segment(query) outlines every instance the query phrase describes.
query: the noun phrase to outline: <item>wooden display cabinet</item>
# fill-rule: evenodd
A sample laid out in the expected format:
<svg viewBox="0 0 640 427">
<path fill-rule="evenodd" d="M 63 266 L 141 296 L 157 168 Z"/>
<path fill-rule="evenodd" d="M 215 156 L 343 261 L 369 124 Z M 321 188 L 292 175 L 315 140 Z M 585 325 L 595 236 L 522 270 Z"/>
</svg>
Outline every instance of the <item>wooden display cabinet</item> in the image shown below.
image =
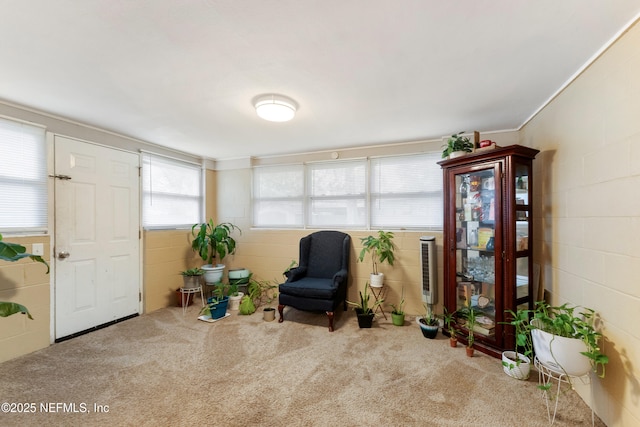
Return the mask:
<svg viewBox="0 0 640 427">
<path fill-rule="evenodd" d="M 444 186 L 444 303 L 448 312 L 456 311 L 461 341 L 466 343 L 468 333 L 464 315 L 471 307 L 476 314 L 477 323 L 474 329 L 475 347 L 480 351 L 499 358 L 502 351 L 514 349 L 514 332 L 500 323 L 506 321 L 505 310 L 515 310 L 519 307 L 532 309 L 534 304 L 533 285 L 532 238 L 533 234 L 532 211 L 532 163 L 539 150 L 517 145 L 475 151 L 465 156 L 439 162 L 443 170 Z"/>
</svg>

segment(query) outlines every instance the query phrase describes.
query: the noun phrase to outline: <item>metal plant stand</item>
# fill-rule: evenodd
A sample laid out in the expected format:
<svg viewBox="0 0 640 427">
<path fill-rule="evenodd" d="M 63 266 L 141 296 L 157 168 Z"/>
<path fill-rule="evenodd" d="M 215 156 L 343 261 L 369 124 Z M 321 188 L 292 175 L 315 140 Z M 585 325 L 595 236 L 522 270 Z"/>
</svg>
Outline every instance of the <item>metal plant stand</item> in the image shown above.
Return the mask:
<svg viewBox="0 0 640 427">
<path fill-rule="evenodd" d="M 547 406 L 547 410 L 550 426 L 554 423 L 557 411 L 559 398 L 561 391 L 563 383 L 570 387 L 572 379 L 580 379 L 583 384 L 590 384 L 591 375 L 588 373 L 580 377 L 571 376 L 557 369 L 544 364 L 536 357 L 534 359 L 534 364 L 538 372 L 539 382 L 539 386 L 550 387 L 546 390 L 543 390 L 543 396 Z M 557 388 L 554 396 L 551 390 L 553 380 L 557 381 Z M 550 398 L 556 402 L 553 405 L 553 414 L 551 414 L 550 402 Z M 594 426 L 594 415 L 593 408 L 591 408 L 591 416 L 592 426 Z"/>
<path fill-rule="evenodd" d="M 199 286 L 195 288 L 180 288 L 179 290 L 181 294 L 181 299 L 183 311 L 183 315 L 186 315 L 187 307 L 190 295 L 194 295 L 200 293 L 201 300 L 203 308 L 205 306 L 205 302 L 203 294 L 202 286 Z"/>
</svg>

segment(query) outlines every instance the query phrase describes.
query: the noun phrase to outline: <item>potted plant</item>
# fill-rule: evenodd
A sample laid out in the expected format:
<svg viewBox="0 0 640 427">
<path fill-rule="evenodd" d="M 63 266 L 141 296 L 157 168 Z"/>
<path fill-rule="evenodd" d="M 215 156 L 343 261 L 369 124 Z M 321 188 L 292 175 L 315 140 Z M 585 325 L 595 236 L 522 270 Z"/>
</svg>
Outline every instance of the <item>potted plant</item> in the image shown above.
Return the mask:
<svg viewBox="0 0 640 427">
<path fill-rule="evenodd" d="M 202 268 L 205 272 L 204 277 L 206 283 L 216 283 L 221 282 L 225 266 L 222 264 L 213 265 L 213 260 L 217 254 L 220 261 L 228 254 L 234 254 L 236 247 L 236 241 L 230 234 L 235 230 L 241 231 L 238 227 L 230 223 L 223 223 L 216 225 L 211 218 L 208 222 L 192 225 L 192 249 L 199 254 L 206 263 Z"/>
<path fill-rule="evenodd" d="M 393 266 L 395 258 L 394 252 L 396 248 L 395 244 L 393 243 L 394 233 L 379 230 L 377 237 L 371 235 L 365 238 L 360 238 L 363 246 L 358 258 L 358 262 L 362 262 L 368 253 L 371 257 L 373 270 L 371 274 L 370 281 L 372 287 L 383 287 L 384 274 L 378 271 L 378 263 L 382 264 L 386 262 L 391 266 Z"/>
<path fill-rule="evenodd" d="M 215 294 L 207 300 L 207 304 L 202 308 L 200 314 L 208 317 L 214 320 L 219 319 L 226 316 L 228 305 L 229 299 L 228 295 L 224 295 L 224 290 L 225 286 L 221 283 L 217 283 L 213 292 Z"/>
<path fill-rule="evenodd" d="M 360 299 L 358 303 L 347 301 L 349 305 L 353 306 L 357 314 L 358 324 L 360 328 L 371 328 L 372 324 L 375 314 L 375 309 L 384 302 L 383 298 L 374 302 L 373 306 L 369 306 L 370 295 L 368 292 L 369 283 L 367 283 L 364 288 L 364 292 L 360 291 L 359 293 Z"/>
<path fill-rule="evenodd" d="M 457 311 L 452 312 L 448 312 L 445 306 L 444 311 L 443 318 L 448 334 L 449 334 L 450 344 L 451 347 L 457 347 L 457 337 L 458 331 L 455 326 L 456 322 L 455 316 Z"/>
<path fill-rule="evenodd" d="M 183 276 L 183 289 L 195 289 L 201 286 L 201 279 L 204 274 L 204 270 L 200 268 L 190 268 L 179 273 Z"/>
<path fill-rule="evenodd" d="M 532 313 L 532 319 L 530 323 L 533 349 L 540 363 L 558 373 L 563 373 L 570 377 L 578 377 L 586 375 L 591 369 L 601 377 L 605 377 L 605 367 L 609 360 L 600 350 L 599 341 L 602 337 L 601 333 L 597 332 L 594 324 L 595 320 L 594 316 L 595 312 L 591 309 L 582 307 L 573 307 L 566 304 L 554 307 L 543 301 L 539 301 Z"/>
<path fill-rule="evenodd" d="M 403 307 L 405 303 L 404 294 L 404 286 L 402 290 L 400 303 L 398 305 L 390 304 L 392 308 L 391 314 L 392 320 L 393 325 L 398 326 L 403 326 L 405 321 L 405 313 Z"/>
<path fill-rule="evenodd" d="M 425 315 L 416 317 L 417 322 L 421 329 L 422 334 L 425 338 L 434 339 L 437 335 L 439 327 L 439 321 L 437 317 L 433 314 L 429 306 L 425 305 Z"/>
<path fill-rule="evenodd" d="M 444 147 L 442 154 L 442 158 L 453 158 L 458 157 L 464 155 L 468 152 L 473 152 L 474 144 L 470 141 L 468 137 L 464 137 L 461 135 L 465 132 L 463 131 L 456 134 L 451 135 L 448 139 L 447 143 Z"/>
<path fill-rule="evenodd" d="M 533 354 L 533 347 L 530 330 L 530 311 L 520 309 L 515 312 L 511 310 L 504 310 L 511 317 L 511 321 L 502 323 L 513 327 L 515 343 L 513 351 L 506 351 L 502 352 L 502 364 L 504 372 L 511 377 L 522 380 L 528 379 L 530 375 L 531 365 L 531 358 Z"/>
<path fill-rule="evenodd" d="M 239 286 L 237 281 L 231 281 L 229 287 L 228 294 L 229 300 L 228 309 L 234 311 L 239 310 L 240 303 L 244 293 L 239 291 Z"/>
<path fill-rule="evenodd" d="M 47 268 L 46 274 L 50 272 L 49 265 L 41 256 L 27 253 L 25 247 L 15 243 L 11 243 L 3 241 L 2 234 L 0 234 L 0 260 L 12 262 L 28 257 L 37 262 L 43 263 Z M 0 317 L 7 317 L 17 313 L 22 313 L 27 315 L 29 319 L 34 319 L 26 307 L 20 304 L 12 302 L 0 302 Z"/>
<path fill-rule="evenodd" d="M 469 307 L 467 314 L 467 319 L 466 323 L 467 331 L 467 342 L 466 353 L 468 357 L 473 357 L 474 353 L 474 328 L 476 324 L 476 316 L 474 308 Z"/>
</svg>

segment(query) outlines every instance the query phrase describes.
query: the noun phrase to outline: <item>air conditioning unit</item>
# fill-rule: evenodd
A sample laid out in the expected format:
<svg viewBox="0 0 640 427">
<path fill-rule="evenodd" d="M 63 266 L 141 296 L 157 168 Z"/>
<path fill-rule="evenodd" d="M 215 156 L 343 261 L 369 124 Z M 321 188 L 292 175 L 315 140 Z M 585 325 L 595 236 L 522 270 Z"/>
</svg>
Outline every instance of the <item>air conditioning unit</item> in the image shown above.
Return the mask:
<svg viewBox="0 0 640 427">
<path fill-rule="evenodd" d="M 435 237 L 427 236 L 420 237 L 420 249 L 422 273 L 422 298 L 424 303 L 429 304 L 435 304 L 437 301 L 437 271 L 436 250 L 437 252 Z"/>
</svg>

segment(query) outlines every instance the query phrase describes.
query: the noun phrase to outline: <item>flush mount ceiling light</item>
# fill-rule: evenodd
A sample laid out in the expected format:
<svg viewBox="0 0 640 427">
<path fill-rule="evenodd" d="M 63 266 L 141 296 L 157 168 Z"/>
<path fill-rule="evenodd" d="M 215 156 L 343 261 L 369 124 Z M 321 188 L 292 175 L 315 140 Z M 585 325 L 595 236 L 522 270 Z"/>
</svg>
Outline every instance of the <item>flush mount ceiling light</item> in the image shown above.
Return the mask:
<svg viewBox="0 0 640 427">
<path fill-rule="evenodd" d="M 273 94 L 260 96 L 254 100 L 254 104 L 258 116 L 266 120 L 276 122 L 283 122 L 291 120 L 295 115 L 297 108 L 296 102 L 285 96 Z"/>
</svg>

